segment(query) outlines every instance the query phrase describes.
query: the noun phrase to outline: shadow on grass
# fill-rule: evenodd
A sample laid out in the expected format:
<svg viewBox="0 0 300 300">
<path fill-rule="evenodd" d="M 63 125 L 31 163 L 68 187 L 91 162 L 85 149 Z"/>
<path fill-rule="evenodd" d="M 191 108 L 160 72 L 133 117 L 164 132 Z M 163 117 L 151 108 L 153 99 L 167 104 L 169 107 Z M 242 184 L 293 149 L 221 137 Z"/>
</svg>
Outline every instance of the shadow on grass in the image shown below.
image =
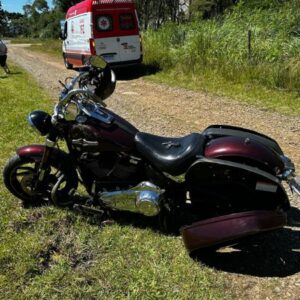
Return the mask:
<svg viewBox="0 0 300 300">
<path fill-rule="evenodd" d="M 261 277 L 286 277 L 300 272 L 300 232 L 294 228 L 284 228 L 275 231 L 249 237 L 242 240 L 235 245 L 214 251 L 206 251 L 195 253 L 191 256 L 196 260 L 210 267 L 227 272 L 243 274 Z M 299 227 L 300 214 L 300 210 L 294 207 L 290 210 L 289 217 L 290 224 L 294 227 Z"/>
<path fill-rule="evenodd" d="M 0 79 L 8 79 L 10 76 L 22 74 L 23 73 L 18 71 L 16 72 L 12 72 L 12 71 L 8 74 L 6 74 L 6 73 L 0 76 Z"/>
<path fill-rule="evenodd" d="M 11 72 L 7 75 L 9 76 L 10 75 L 19 75 L 24 73 L 18 71 L 16 72 Z"/>
<path fill-rule="evenodd" d="M 247 237 L 236 242 L 232 245 L 217 249 L 209 248 L 192 254 L 191 258 L 209 267 L 222 271 L 261 277 L 286 277 L 300 272 L 300 231 L 296 229 L 300 227 L 300 210 L 293 206 L 289 212 L 289 227 L 274 231 L 255 235 Z M 92 225 L 96 225 L 103 226 L 103 221 L 111 220 L 116 224 L 131 226 L 142 229 L 151 229 L 159 234 L 168 235 L 175 235 L 175 233 L 162 228 L 161 223 L 158 217 L 151 218 L 132 213 L 124 212 L 113 212 L 109 217 L 105 216 L 104 218 L 95 214 L 90 215 L 80 212 L 75 212 L 86 217 L 86 222 Z"/>
<path fill-rule="evenodd" d="M 150 65 L 141 65 L 137 66 L 130 66 L 128 67 L 114 68 L 115 75 L 116 73 L 117 80 L 121 80 L 126 81 L 137 79 L 142 77 L 145 76 L 154 74 L 160 71 L 158 67 Z"/>
</svg>

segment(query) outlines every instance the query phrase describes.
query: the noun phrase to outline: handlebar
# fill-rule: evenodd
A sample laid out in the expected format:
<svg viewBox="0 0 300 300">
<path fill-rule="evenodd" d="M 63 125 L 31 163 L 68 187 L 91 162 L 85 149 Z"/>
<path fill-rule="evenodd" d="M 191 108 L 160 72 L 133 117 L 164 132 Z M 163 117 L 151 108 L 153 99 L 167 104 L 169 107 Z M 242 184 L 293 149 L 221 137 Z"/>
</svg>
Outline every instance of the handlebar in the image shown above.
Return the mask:
<svg viewBox="0 0 300 300">
<path fill-rule="evenodd" d="M 63 107 L 71 100 L 72 100 L 73 96 L 78 95 L 88 96 L 89 98 L 98 102 L 103 106 L 106 107 L 106 104 L 102 101 L 103 100 L 94 94 L 94 93 L 87 89 L 72 89 L 74 90 L 70 90 L 62 99 L 61 97 L 59 104 L 58 102 L 58 107 L 62 108 Z"/>
<path fill-rule="evenodd" d="M 61 93 L 59 98 L 59 102 L 56 107 L 59 111 L 60 110 L 66 105 L 70 102 L 75 95 L 82 95 L 89 98 L 89 99 L 94 100 L 98 103 L 99 103 L 104 107 L 106 107 L 106 105 L 102 99 L 96 95 L 91 91 L 87 89 L 81 89 L 83 88 L 75 89 L 74 90 L 74 86 L 84 77 L 89 75 L 89 72 L 81 72 L 78 76 L 74 77 L 69 84 L 65 86 L 64 90 Z"/>
<path fill-rule="evenodd" d="M 95 105 L 106 107 L 104 100 L 111 95 L 115 88 L 115 83 L 116 85 L 114 74 L 104 60 L 100 57 L 96 56 L 92 56 L 89 61 L 90 64 L 80 69 L 78 76 L 72 78 L 68 83 L 63 84 L 61 81 L 60 84 L 64 87 L 59 97 L 59 101 L 54 110 L 53 121 L 57 120 L 64 117 L 69 101 L 75 102 L 79 110 L 85 107 L 85 104 L 90 100 L 95 103 Z"/>
</svg>

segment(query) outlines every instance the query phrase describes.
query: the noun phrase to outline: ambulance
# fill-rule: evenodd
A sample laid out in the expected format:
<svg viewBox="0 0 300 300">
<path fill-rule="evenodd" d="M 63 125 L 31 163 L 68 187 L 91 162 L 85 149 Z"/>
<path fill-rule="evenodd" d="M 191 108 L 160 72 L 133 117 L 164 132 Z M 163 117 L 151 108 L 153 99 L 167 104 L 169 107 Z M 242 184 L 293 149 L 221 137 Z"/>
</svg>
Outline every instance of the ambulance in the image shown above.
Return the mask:
<svg viewBox="0 0 300 300">
<path fill-rule="evenodd" d="M 138 17 L 134 0 L 85 0 L 69 8 L 67 12 L 63 27 L 62 37 L 63 41 L 63 55 L 65 66 L 69 69 L 83 66 L 89 57 L 93 55 L 97 55 L 101 56 L 112 66 L 124 66 L 140 64 L 143 57 L 142 46 L 139 31 Z"/>
</svg>

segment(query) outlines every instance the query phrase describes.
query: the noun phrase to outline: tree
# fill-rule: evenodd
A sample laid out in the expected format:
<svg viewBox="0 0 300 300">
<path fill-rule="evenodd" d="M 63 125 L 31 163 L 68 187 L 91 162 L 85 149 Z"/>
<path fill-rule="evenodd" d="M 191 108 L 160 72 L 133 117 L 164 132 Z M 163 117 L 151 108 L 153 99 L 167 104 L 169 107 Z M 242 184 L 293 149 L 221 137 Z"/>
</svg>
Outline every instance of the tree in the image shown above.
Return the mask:
<svg viewBox="0 0 300 300">
<path fill-rule="evenodd" d="M 49 9 L 48 4 L 46 0 L 35 0 L 33 3 L 32 8 L 41 13 L 47 12 Z"/>
<path fill-rule="evenodd" d="M 222 15 L 225 9 L 231 6 L 236 3 L 237 3 L 238 0 L 190 0 L 190 16 L 195 15 L 193 16 L 197 16 L 199 15 L 202 17 L 207 18 L 214 17 L 220 15 Z"/>
<path fill-rule="evenodd" d="M 6 34 L 7 28 L 7 23 L 6 12 L 3 10 L 1 0 L 0 3 L 0 36 L 2 36 Z"/>
</svg>

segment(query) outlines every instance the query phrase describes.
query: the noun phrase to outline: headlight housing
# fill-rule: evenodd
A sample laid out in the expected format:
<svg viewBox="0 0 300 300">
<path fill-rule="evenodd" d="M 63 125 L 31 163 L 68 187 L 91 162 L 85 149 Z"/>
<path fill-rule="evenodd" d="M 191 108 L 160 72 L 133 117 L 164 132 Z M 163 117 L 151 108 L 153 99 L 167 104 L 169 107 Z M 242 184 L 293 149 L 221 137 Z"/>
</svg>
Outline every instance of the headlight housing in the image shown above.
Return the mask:
<svg viewBox="0 0 300 300">
<path fill-rule="evenodd" d="M 51 120 L 51 116 L 47 113 L 43 111 L 37 110 L 35 110 L 28 115 L 28 121 L 32 128 L 34 128 L 36 132 L 43 136 L 47 135 L 50 131 L 51 125 L 52 127 Z"/>
</svg>

